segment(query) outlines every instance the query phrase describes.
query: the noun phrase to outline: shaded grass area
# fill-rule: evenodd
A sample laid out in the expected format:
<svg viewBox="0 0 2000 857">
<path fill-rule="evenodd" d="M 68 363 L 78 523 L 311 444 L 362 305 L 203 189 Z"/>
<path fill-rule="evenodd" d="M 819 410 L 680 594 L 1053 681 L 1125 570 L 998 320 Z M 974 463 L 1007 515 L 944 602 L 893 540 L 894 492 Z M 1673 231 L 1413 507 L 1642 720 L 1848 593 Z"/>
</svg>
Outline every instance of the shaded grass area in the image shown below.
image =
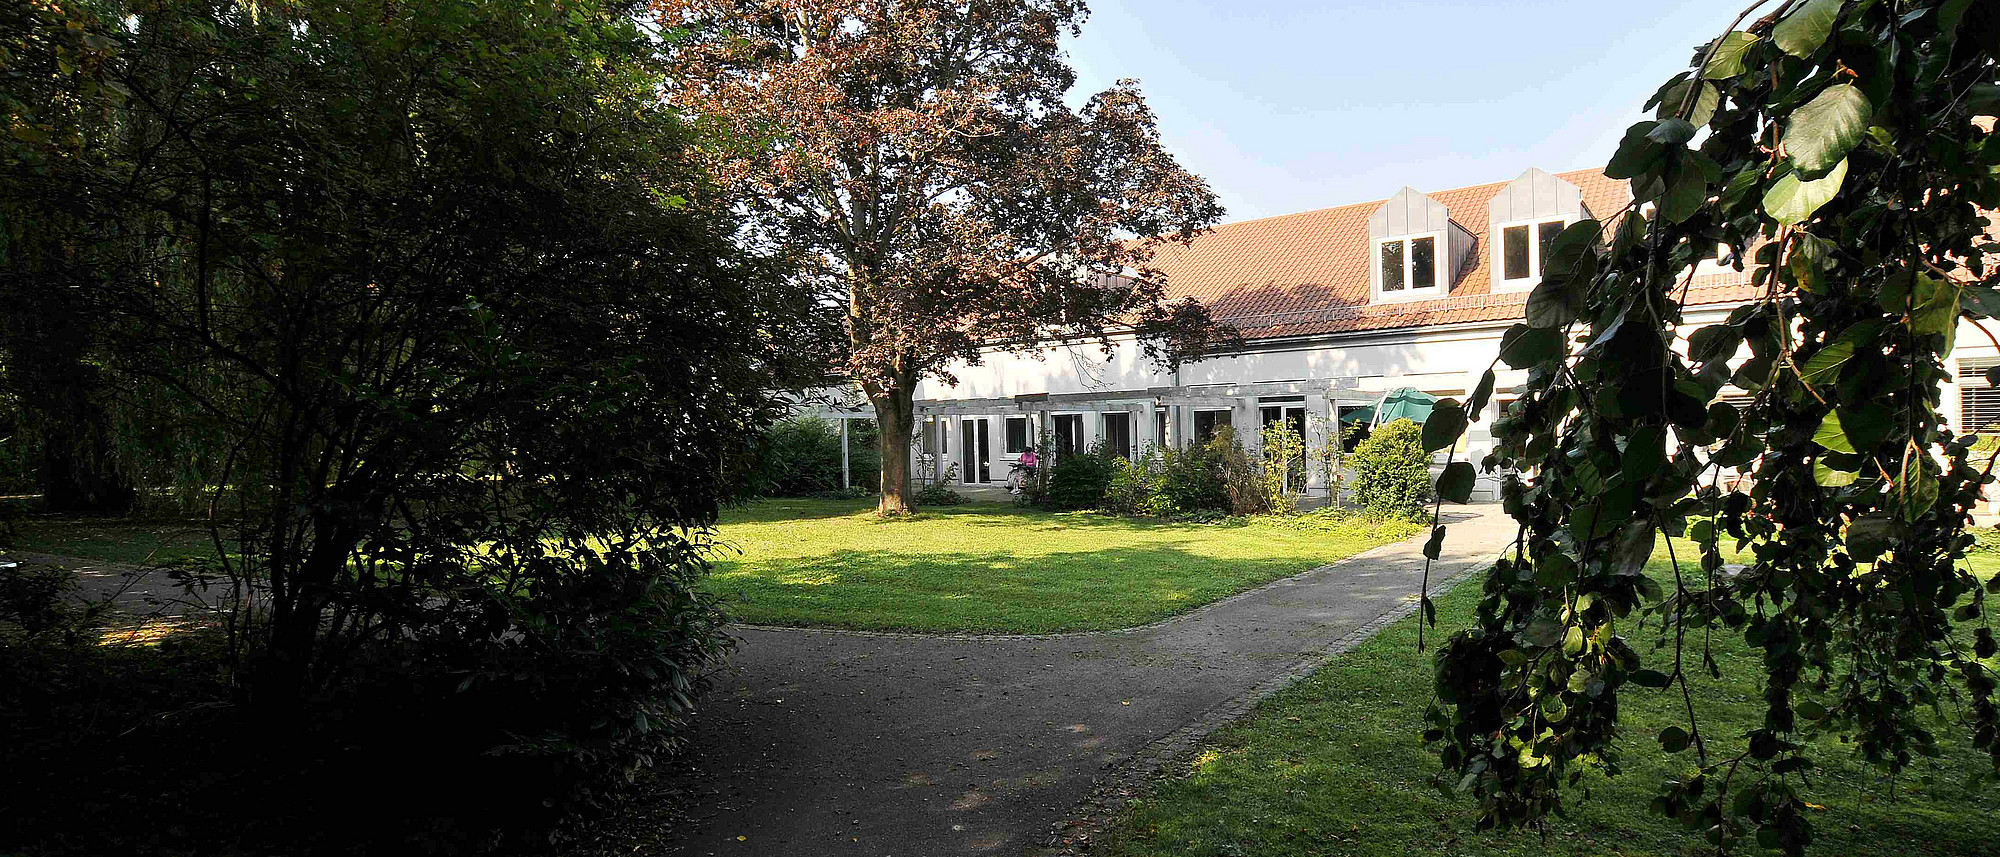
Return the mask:
<svg viewBox="0 0 2000 857">
<path fill-rule="evenodd" d="M 1419 532 L 1419 525 L 1348 518 L 1334 526 L 1315 529 L 1282 519 L 1243 519 L 1207 524 L 1121 518 L 1085 512 L 1052 513 L 987 502 L 925 510 L 910 519 L 886 520 L 874 516 L 872 501 L 770 500 L 725 513 L 708 588 L 728 598 L 727 608 L 736 620 L 755 623 L 930 632 L 1036 633 L 1123 628 L 1150 622 Z"/>
<path fill-rule="evenodd" d="M 186 520 L 149 520 L 113 517 L 25 515 L 12 520 L 13 550 L 51 554 L 138 565 L 162 564 L 197 556 L 213 556 L 215 551 L 205 524 Z"/>
<path fill-rule="evenodd" d="M 1569 795 L 1569 818 L 1552 820 L 1545 833 L 1475 834 L 1476 805 L 1470 798 L 1446 799 L 1427 782 L 1439 762 L 1419 741 L 1422 712 L 1431 699 L 1431 655 L 1417 653 L 1414 620 L 1397 623 L 1324 670 L 1268 700 L 1248 717 L 1214 735 L 1194 762 L 1133 806 L 1091 853 L 1131 857 L 1153 855 L 1670 855 L 1714 853 L 1701 836 L 1649 811 L 1661 781 L 1694 772 L 1694 752 L 1665 756 L 1652 738 L 1665 726 L 1684 724 L 1678 693 L 1635 689 L 1621 698 L 1625 772 L 1614 779 L 1591 773 Z M 1921 759 L 1894 784 L 1831 738 L 1819 739 L 1812 755 L 1819 767 L 1803 796 L 1826 809 L 1813 813 L 1815 842 L 1808 853 L 1827 855 L 1987 855 L 2000 840 L 2000 787 L 1966 788 L 1971 773 L 1991 766 L 1984 754 L 1970 747 L 1963 727 L 1941 725 L 1945 755 L 1934 762 Z M 1695 683 L 1702 728 L 1733 743 L 1762 718 L 1759 658 L 1735 636 L 1715 638 L 1724 679 Z M 1439 601 L 1439 636 L 1472 624 L 1480 583 L 1473 577 Z M 1643 656 L 1657 634 L 1625 629 Z M 1670 579 L 1670 568 L 1656 559 L 1650 573 Z M 2000 563 L 1984 556 L 1975 563 L 1987 573 Z"/>
</svg>

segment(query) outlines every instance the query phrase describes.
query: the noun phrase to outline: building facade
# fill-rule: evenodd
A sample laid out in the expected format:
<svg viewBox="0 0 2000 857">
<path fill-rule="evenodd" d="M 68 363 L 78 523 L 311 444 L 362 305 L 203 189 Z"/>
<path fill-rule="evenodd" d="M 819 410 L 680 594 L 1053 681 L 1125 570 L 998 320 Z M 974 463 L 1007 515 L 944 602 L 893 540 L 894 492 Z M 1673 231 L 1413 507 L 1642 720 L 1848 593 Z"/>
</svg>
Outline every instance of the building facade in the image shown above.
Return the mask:
<svg viewBox="0 0 2000 857">
<path fill-rule="evenodd" d="M 1282 418 L 1303 429 L 1310 446 L 1323 445 L 1343 414 L 1373 405 L 1386 392 L 1404 387 L 1462 400 L 1497 356 L 1503 331 L 1522 320 L 1527 296 L 1540 279 L 1543 249 L 1564 227 L 1583 218 L 1613 219 L 1632 202 L 1627 185 L 1593 170 L 1553 174 L 1532 168 L 1510 181 L 1426 194 L 1407 187 L 1384 200 L 1223 225 L 1185 245 L 1165 245 L 1153 263 L 1165 276 L 1169 300 L 1193 296 L 1243 333 L 1246 347 L 1168 372 L 1148 364 L 1132 337 L 1113 337 L 1108 354 L 1099 342 L 1051 346 L 1031 354 L 992 350 L 976 365 L 952 366 L 955 385 L 927 379 L 917 390 L 917 473 L 949 479 L 976 495 L 1004 483 L 1015 458 L 1046 431 L 1061 450 L 1102 444 L 1118 454 L 1138 455 L 1149 445 L 1180 447 L 1225 424 L 1252 446 L 1261 427 Z M 2000 424 L 2000 391 L 1987 386 L 1980 371 L 2000 361 L 1989 339 L 1968 328 L 1958 338 L 1958 384 L 1944 392 L 1955 429 Z M 1719 320 L 1756 294 L 1724 250 L 1699 266 L 1689 291 L 1686 332 Z M 1455 452 L 1477 462 L 1491 448 L 1490 426 L 1527 373 L 1499 365 L 1494 399 Z M 1482 473 L 1474 499 L 1497 499 L 1498 479 Z M 1309 470 L 1307 493 L 1325 493 L 1320 475 Z"/>
</svg>

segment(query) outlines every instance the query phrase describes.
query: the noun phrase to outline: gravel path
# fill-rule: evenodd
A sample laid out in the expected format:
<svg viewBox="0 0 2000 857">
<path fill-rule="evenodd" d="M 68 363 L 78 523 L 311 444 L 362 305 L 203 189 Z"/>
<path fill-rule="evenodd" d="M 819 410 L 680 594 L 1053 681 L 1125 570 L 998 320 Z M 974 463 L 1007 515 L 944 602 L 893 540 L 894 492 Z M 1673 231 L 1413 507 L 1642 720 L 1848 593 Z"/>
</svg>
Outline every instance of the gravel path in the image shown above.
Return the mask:
<svg viewBox="0 0 2000 857">
<path fill-rule="evenodd" d="M 1410 611 L 1422 577 L 1421 535 L 1241 594 L 1171 620 L 1129 631 L 1032 637 L 935 637 L 738 627 L 741 646 L 698 721 L 686 785 L 694 804 L 671 853 L 699 855 L 861 855 L 891 857 L 1040 854 L 1086 838 L 1143 780 L 1219 726 Z M 1495 555 L 1514 536 L 1514 524 L 1495 506 L 1476 506 L 1448 515 L 1443 555 L 1432 573 L 1432 591 Z"/>
</svg>

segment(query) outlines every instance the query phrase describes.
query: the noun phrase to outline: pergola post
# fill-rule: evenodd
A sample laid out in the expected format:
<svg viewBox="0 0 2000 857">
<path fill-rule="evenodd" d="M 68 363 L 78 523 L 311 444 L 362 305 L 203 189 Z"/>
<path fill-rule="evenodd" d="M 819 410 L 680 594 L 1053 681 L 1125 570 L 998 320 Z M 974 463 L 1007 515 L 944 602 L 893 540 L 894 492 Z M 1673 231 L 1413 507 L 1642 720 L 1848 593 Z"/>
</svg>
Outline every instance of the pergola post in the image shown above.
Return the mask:
<svg viewBox="0 0 2000 857">
<path fill-rule="evenodd" d="M 843 491 L 851 489 L 849 438 L 849 420 L 845 415 L 841 415 L 840 420 L 841 452 L 842 484 Z"/>
</svg>

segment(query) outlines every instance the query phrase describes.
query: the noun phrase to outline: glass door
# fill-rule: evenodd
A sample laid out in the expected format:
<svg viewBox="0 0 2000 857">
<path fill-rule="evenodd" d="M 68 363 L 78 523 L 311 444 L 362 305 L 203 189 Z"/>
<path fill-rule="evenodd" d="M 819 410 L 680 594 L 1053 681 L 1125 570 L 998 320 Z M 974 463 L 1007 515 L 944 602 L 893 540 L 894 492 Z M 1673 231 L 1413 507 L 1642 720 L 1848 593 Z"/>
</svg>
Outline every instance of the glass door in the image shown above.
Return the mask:
<svg viewBox="0 0 2000 857">
<path fill-rule="evenodd" d="M 965 484 L 979 483 L 988 481 L 984 461 L 987 450 L 985 431 L 987 421 L 983 419 L 961 419 L 960 424 L 961 433 L 960 454 L 960 479 Z"/>
</svg>

